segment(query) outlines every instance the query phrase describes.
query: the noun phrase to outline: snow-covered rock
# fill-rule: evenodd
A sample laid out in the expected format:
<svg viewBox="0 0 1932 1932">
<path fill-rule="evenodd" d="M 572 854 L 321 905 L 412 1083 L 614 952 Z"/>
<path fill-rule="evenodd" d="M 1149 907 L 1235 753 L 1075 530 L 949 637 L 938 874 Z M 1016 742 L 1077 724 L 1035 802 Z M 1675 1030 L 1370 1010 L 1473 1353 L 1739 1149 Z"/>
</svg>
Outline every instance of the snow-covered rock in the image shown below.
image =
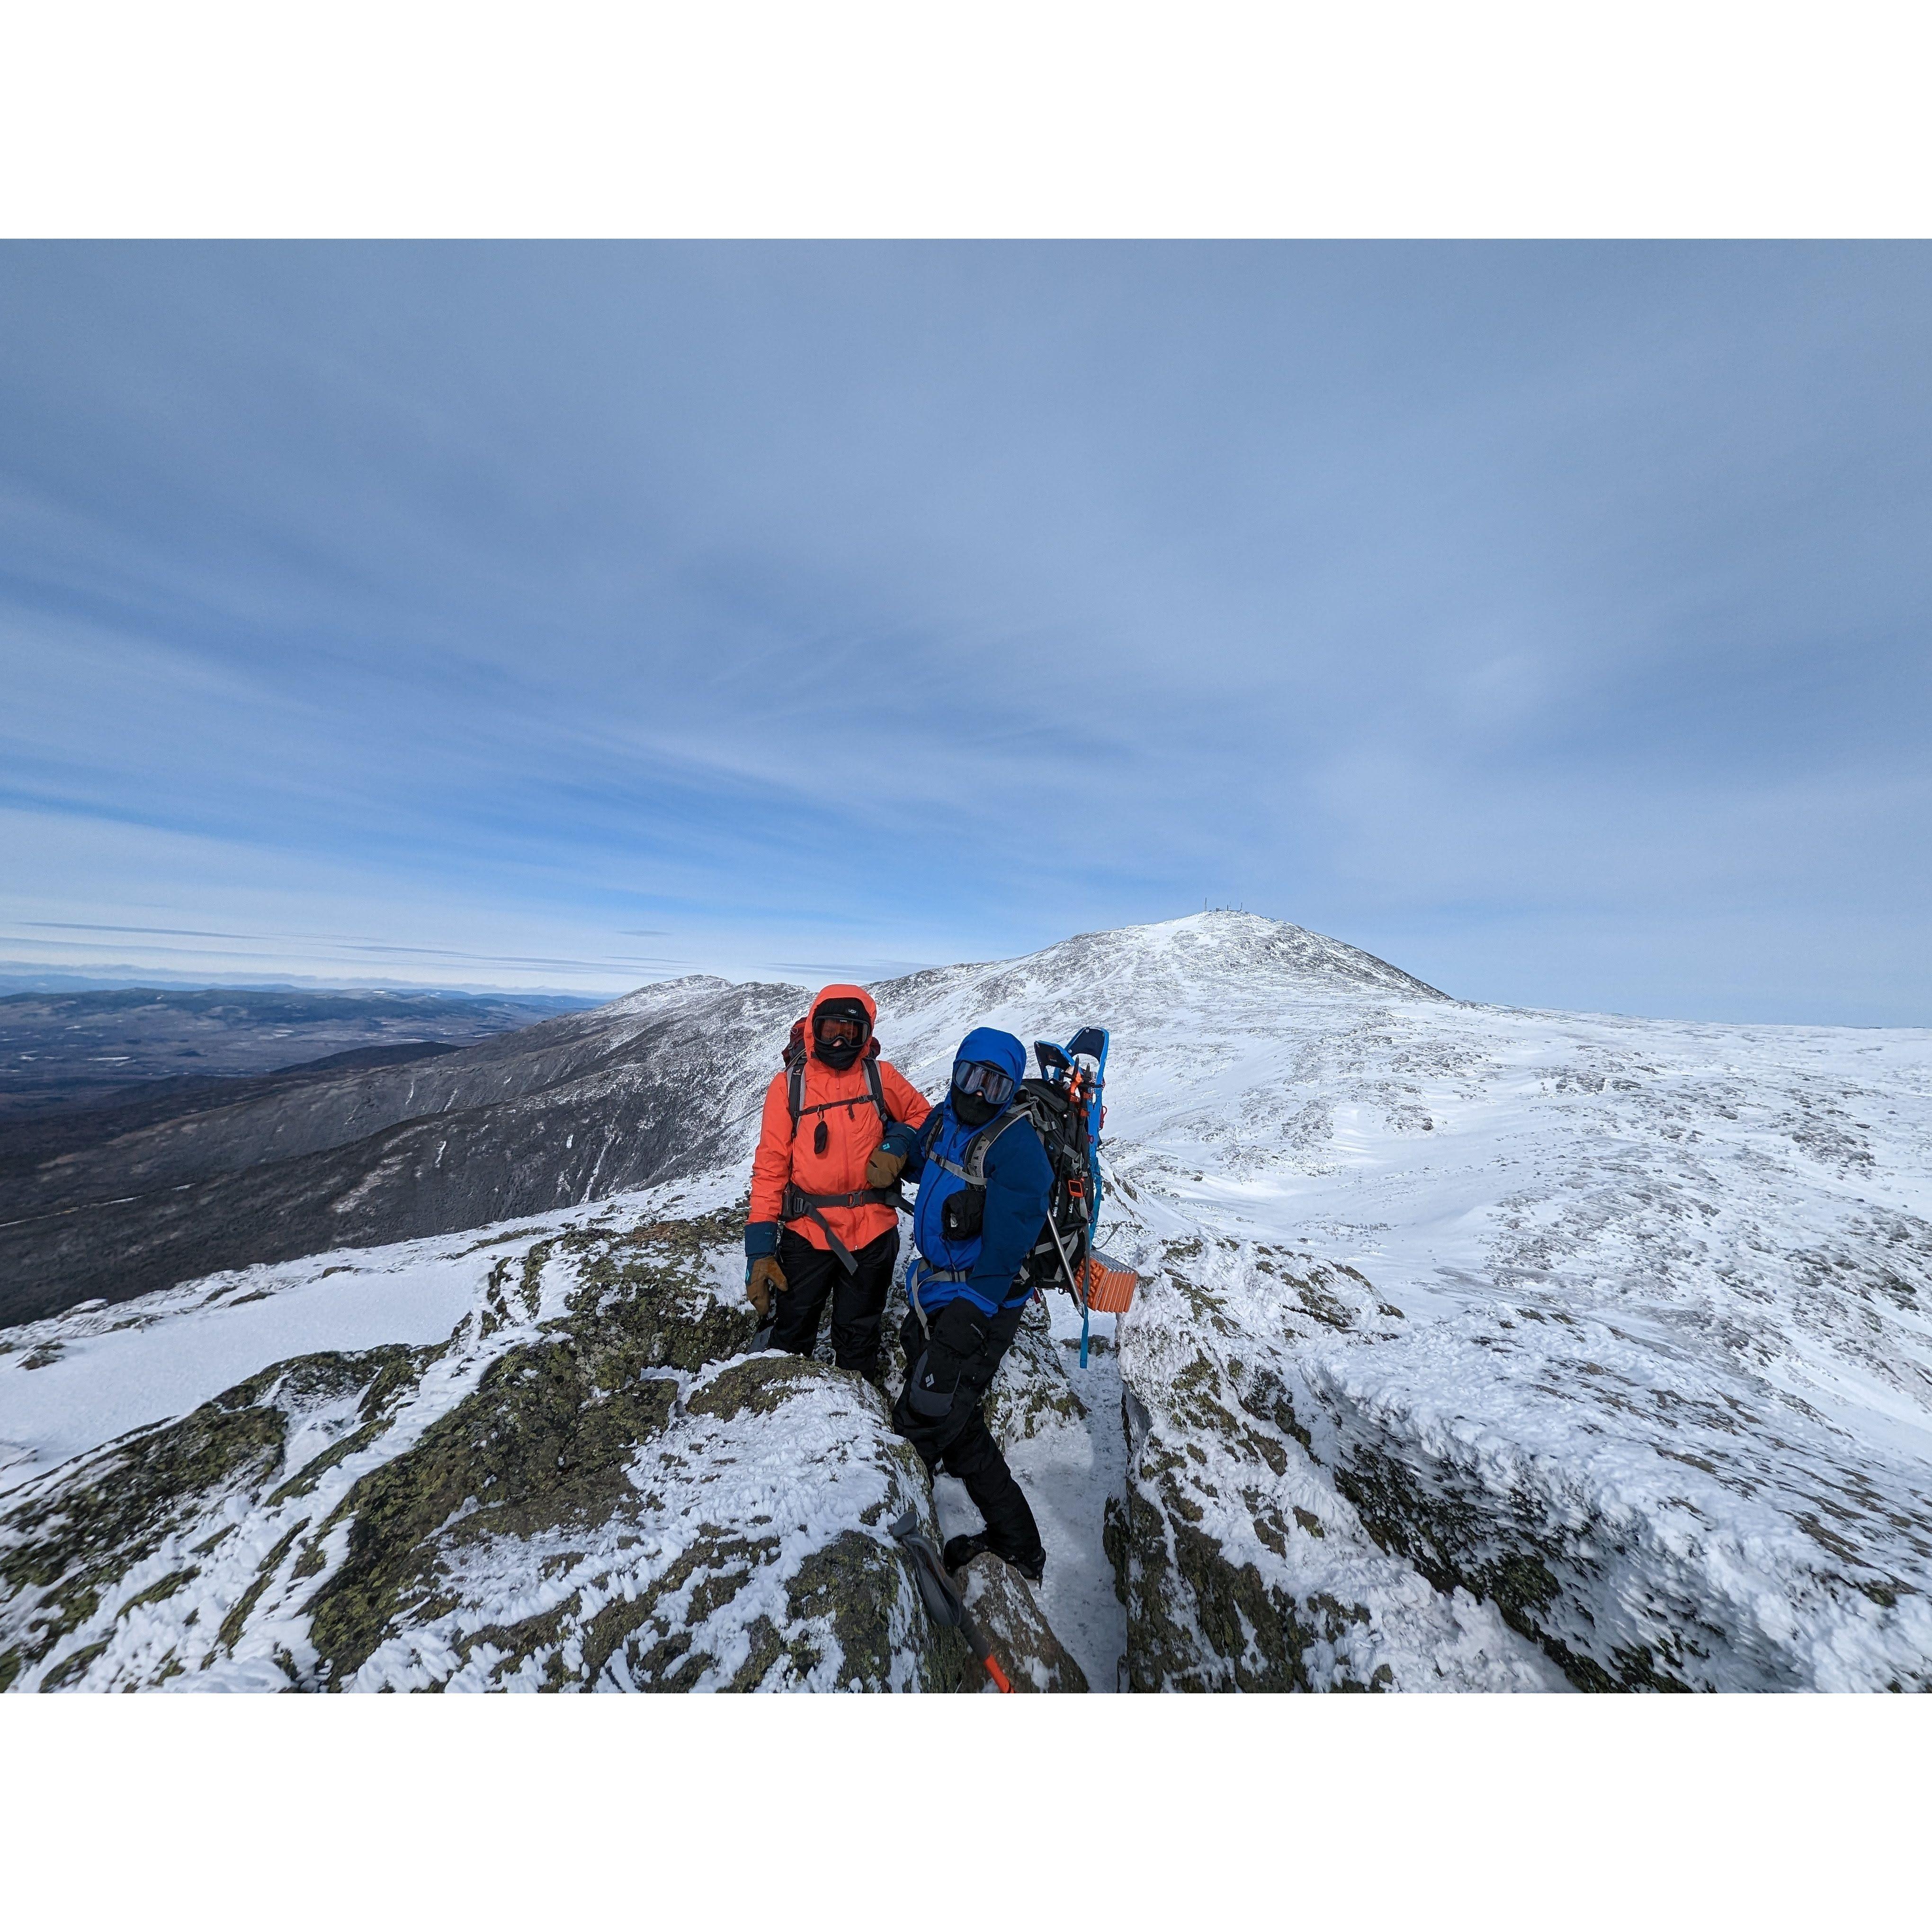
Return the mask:
<svg viewBox="0 0 1932 1932">
<path fill-rule="evenodd" d="M 1064 1684 L 1032 1614 L 1092 1688 L 1908 1688 L 1932 1684 L 1932 1032 L 1683 1024 L 1459 1004 L 1354 949 L 1247 915 L 1210 915 L 1070 940 L 1028 959 L 925 972 L 876 988 L 886 1052 L 931 1094 L 972 1024 L 1061 1040 L 1086 1022 L 1113 1028 L 1102 1239 L 1145 1277 L 1128 1316 L 1100 1318 L 1084 1369 L 1065 1300 L 1028 1319 L 988 1411 L 1041 1520 L 1049 1564 L 1037 1592 L 986 1565 L 1010 1641 Z M 970 1685 L 957 1636 L 931 1630 L 884 1525 L 910 1504 L 940 1537 L 976 1521 L 956 1483 L 928 1487 L 872 1390 L 827 1366 L 749 1357 L 730 1210 L 742 1200 L 756 1104 L 796 1000 L 685 986 L 670 1026 L 640 1046 L 662 1144 L 686 1147 L 684 1180 L 476 1234 L 256 1268 L 0 1331 L 0 1667 L 16 1688 L 64 1684 Z"/>
<path fill-rule="evenodd" d="M 983 1553 L 974 1559 L 956 1578 L 968 1611 L 984 1634 L 1015 1692 L 1085 1692 L 1090 1688 L 1080 1666 L 1047 1622 L 1034 1589 L 1023 1577 L 997 1557 Z M 964 1672 L 965 1683 L 988 1691 L 997 1688 L 975 1658 Z"/>
<path fill-rule="evenodd" d="M 922 1072 L 972 1020 L 1058 1038 L 1089 1019 L 1112 1026 L 1106 1239 L 1150 1277 L 1119 1336 L 1132 1434 L 1129 1481 L 1112 1520 L 1129 1612 L 1129 1676 L 1138 1684 L 1483 1685 L 1874 1688 L 1932 1682 L 1932 1034 L 1690 1024 L 1476 1006 L 1448 1000 L 1365 956 L 1246 915 L 1212 914 L 1071 942 L 1018 963 L 931 973 L 882 990 L 882 1025 Z"/>
<path fill-rule="evenodd" d="M 15 1491 L 0 1520 L 0 1684 L 13 1688 L 315 1689 L 974 1689 L 979 1670 L 957 1634 L 933 1627 L 887 1523 L 910 1508 L 936 1533 L 928 1486 L 916 1455 L 892 1433 L 878 1391 L 821 1363 L 745 1352 L 754 1324 L 739 1293 L 740 1210 L 514 1233 L 474 1252 L 475 1304 L 442 1342 L 314 1353 L 279 1362 L 190 1411 L 85 1451 Z M 1006 1619 L 1028 1660 L 1058 1658 L 1051 1632 L 1039 1618 Z"/>
</svg>

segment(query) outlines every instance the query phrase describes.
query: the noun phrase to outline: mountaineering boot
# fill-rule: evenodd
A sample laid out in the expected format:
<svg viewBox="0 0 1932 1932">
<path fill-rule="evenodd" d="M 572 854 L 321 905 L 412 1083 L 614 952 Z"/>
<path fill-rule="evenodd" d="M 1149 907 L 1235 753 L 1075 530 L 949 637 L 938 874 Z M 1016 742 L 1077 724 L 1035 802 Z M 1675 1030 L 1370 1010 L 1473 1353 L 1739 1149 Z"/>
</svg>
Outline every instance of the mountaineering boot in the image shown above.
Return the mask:
<svg viewBox="0 0 1932 1932">
<path fill-rule="evenodd" d="M 946 1543 L 942 1557 L 946 1570 L 956 1573 L 968 1566 L 979 1554 L 988 1551 L 999 1556 L 1030 1582 L 1036 1585 L 1042 1580 L 1046 1558 L 1043 1550 L 1037 1550 L 1026 1558 L 1010 1556 L 997 1550 L 984 1532 L 954 1536 Z"/>
<path fill-rule="evenodd" d="M 967 1567 L 977 1556 L 991 1548 L 989 1540 L 983 1532 L 956 1535 L 947 1540 L 943 1551 L 943 1562 L 948 1572 L 956 1574 Z"/>
</svg>

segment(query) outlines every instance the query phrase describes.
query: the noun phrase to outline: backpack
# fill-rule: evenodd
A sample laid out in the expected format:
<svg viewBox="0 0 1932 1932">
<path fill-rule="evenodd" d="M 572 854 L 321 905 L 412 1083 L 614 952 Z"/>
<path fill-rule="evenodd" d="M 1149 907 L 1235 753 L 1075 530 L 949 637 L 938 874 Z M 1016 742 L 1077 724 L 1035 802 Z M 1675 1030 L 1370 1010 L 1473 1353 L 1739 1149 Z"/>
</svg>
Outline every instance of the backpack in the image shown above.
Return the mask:
<svg viewBox="0 0 1932 1932">
<path fill-rule="evenodd" d="M 936 1165 L 963 1180 L 964 1188 L 944 1203 L 941 1226 L 949 1240 L 962 1240 L 976 1235 L 982 1227 L 986 1189 L 986 1163 L 991 1149 L 1004 1132 L 1024 1119 L 1037 1134 L 1054 1175 L 1048 1216 L 1016 1276 L 1016 1286 L 1062 1285 L 1073 1291 L 1090 1243 L 1092 1203 L 1091 1172 L 1084 1109 L 1063 1085 L 1030 1077 L 1023 1082 L 1005 1110 L 972 1136 L 957 1164 L 928 1155 Z"/>
</svg>

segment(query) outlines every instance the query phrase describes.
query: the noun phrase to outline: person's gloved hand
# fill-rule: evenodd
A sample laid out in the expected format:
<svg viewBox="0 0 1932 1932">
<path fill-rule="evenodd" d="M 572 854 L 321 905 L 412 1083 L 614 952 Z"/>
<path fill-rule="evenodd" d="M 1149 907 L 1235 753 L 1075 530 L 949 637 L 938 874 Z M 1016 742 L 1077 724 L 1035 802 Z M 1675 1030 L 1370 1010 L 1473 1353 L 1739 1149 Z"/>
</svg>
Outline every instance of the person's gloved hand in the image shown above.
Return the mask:
<svg viewBox="0 0 1932 1932">
<path fill-rule="evenodd" d="M 930 1336 L 930 1352 L 937 1364 L 954 1376 L 980 1353 L 990 1334 L 990 1319 L 968 1298 L 962 1294 L 946 1304 L 934 1322 Z"/>
<path fill-rule="evenodd" d="M 910 1365 L 902 1398 L 915 1418 L 930 1422 L 945 1417 L 952 1408 L 967 1365 L 980 1354 L 991 1330 L 988 1318 L 970 1301 L 962 1296 L 947 1304 L 932 1324 L 927 1347 Z"/>
<path fill-rule="evenodd" d="M 864 1184 L 868 1190 L 883 1190 L 890 1188 L 896 1183 L 906 1163 L 906 1155 L 882 1144 L 871 1154 L 865 1173 Z"/>
<path fill-rule="evenodd" d="M 762 1322 L 770 1317 L 772 1294 L 788 1292 L 788 1281 L 775 1257 L 766 1255 L 753 1260 L 748 1268 L 746 1294 Z"/>
</svg>

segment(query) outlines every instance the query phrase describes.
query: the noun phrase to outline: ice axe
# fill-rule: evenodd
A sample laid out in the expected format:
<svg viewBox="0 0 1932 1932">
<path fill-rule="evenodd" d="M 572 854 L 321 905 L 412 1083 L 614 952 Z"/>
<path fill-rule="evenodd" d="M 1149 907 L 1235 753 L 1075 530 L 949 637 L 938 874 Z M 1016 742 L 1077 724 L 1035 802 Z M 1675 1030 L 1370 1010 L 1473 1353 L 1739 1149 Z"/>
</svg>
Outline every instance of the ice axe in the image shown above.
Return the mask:
<svg viewBox="0 0 1932 1932">
<path fill-rule="evenodd" d="M 890 1526 L 890 1532 L 910 1556 L 920 1595 L 928 1613 L 937 1624 L 958 1628 L 1000 1692 L 1011 1694 L 1012 1685 L 993 1655 L 990 1645 L 968 1610 L 964 1600 L 945 1570 L 939 1553 L 919 1528 L 916 1514 L 910 1509 Z"/>
</svg>

